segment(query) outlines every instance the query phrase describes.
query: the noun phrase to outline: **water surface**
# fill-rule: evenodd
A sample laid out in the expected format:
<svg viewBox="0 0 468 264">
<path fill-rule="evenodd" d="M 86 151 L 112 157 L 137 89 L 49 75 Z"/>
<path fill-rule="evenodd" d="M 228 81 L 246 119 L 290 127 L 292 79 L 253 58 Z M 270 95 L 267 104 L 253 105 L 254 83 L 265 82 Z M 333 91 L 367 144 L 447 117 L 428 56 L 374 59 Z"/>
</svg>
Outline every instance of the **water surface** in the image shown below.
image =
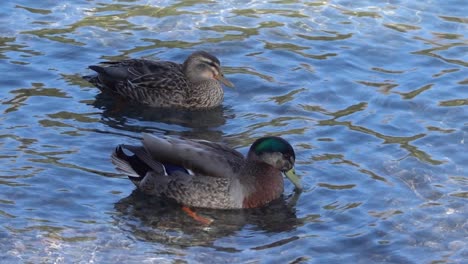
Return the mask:
<svg viewBox="0 0 468 264">
<path fill-rule="evenodd" d="M 466 241 L 467 232 L 468 163 L 466 141 L 468 134 L 468 63 L 467 20 L 463 1 L 112 1 L 42 1 L 24 0 L 0 2 L 0 68 L 3 74 L 0 80 L 0 255 L 3 263 L 373 263 L 462 263 L 468 256 Z M 111 164 L 109 156 L 117 144 L 138 144 L 142 132 L 207 139 L 225 143 L 244 152 L 256 138 L 266 135 L 280 135 L 290 141 L 296 150 L 298 171 L 305 185 L 305 192 L 294 196 L 292 185 L 286 181 L 285 196 L 265 208 L 241 211 L 198 210 L 216 221 L 209 227 L 197 224 L 175 205 L 141 195 Z M 213 110 L 197 112 L 166 111 L 136 106 L 116 112 L 114 103 L 80 77 L 91 73 L 87 66 L 103 60 L 141 58 L 183 61 L 189 53 L 201 49 L 211 52 L 221 60 L 227 76 L 236 86 L 235 90 L 226 89 L 224 106 Z"/>
</svg>

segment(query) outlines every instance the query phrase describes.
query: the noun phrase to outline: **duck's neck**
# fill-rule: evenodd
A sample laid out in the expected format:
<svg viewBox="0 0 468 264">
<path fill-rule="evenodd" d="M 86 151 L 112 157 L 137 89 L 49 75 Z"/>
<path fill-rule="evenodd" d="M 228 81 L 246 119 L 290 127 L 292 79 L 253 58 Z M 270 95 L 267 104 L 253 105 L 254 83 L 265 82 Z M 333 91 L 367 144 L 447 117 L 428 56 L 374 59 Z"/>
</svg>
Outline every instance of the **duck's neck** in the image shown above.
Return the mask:
<svg viewBox="0 0 468 264">
<path fill-rule="evenodd" d="M 279 197 L 283 193 L 284 185 L 283 177 L 280 171 L 268 164 L 260 162 L 247 162 L 247 163 L 244 169 L 245 172 L 240 174 L 245 176 L 240 178 L 241 184 L 246 187 L 243 203 L 243 208 L 255 208 L 266 204 Z M 247 175 L 256 175 L 256 177 L 247 177 Z"/>
</svg>

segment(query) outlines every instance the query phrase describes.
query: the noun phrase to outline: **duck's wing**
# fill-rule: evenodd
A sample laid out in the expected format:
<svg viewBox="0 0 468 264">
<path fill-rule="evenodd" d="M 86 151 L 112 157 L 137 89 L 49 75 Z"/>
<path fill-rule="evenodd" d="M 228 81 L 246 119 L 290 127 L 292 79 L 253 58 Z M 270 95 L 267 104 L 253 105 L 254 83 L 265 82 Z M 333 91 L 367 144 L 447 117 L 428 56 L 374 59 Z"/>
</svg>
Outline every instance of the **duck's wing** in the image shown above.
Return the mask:
<svg viewBox="0 0 468 264">
<path fill-rule="evenodd" d="M 88 80 L 102 90 L 107 88 L 125 97 L 129 97 L 135 100 L 142 100 L 137 97 L 151 97 L 153 92 L 163 94 L 167 92 L 166 90 L 172 90 L 176 87 L 184 88 L 188 86 L 185 76 L 182 71 L 182 66 L 176 63 L 167 61 L 155 61 L 139 59 L 126 60 L 113 62 L 102 62 L 101 65 L 93 65 L 88 67 L 99 74 L 93 79 L 89 78 Z"/>
<path fill-rule="evenodd" d="M 233 178 L 237 177 L 240 170 L 244 164 L 245 159 L 241 153 L 224 145 L 212 142 L 196 140 L 174 138 L 172 137 L 159 137 L 144 133 L 143 136 L 143 145 L 146 151 L 151 155 L 153 159 L 157 160 L 163 163 L 168 163 L 183 167 L 193 171 L 196 175 L 200 175 L 223 178 Z"/>
<path fill-rule="evenodd" d="M 148 75 L 162 73 L 169 71 L 182 73 L 182 66 L 176 63 L 168 61 L 157 61 L 141 59 L 128 59 L 130 60 L 115 61 L 111 61 L 101 62 L 100 65 L 93 65 L 89 66 L 89 68 L 104 76 L 106 76 L 115 80 L 134 80 Z"/>
<path fill-rule="evenodd" d="M 149 151 L 145 147 L 141 146 L 119 145 L 112 154 L 111 158 L 117 169 L 127 175 L 134 184 L 143 192 L 149 195 L 163 195 L 173 199 L 182 204 L 190 206 L 210 208 L 220 208 L 224 209 L 233 208 L 241 208 L 243 205 L 243 191 L 240 185 L 235 183 L 235 179 L 227 177 L 226 174 L 233 173 L 228 170 L 219 172 L 224 174 L 219 176 L 212 173 L 195 173 L 182 167 L 182 161 L 178 164 L 163 162 L 159 159 L 155 159 Z M 155 137 L 149 138 L 149 140 L 147 135 L 146 140 L 147 145 L 156 146 L 163 152 L 167 154 L 176 150 L 182 143 Z M 191 166 L 198 169 L 201 166 Z M 176 146 L 171 150 L 169 146 Z M 191 143 L 183 142 L 186 145 Z M 154 141 L 159 139 L 159 143 Z"/>
</svg>

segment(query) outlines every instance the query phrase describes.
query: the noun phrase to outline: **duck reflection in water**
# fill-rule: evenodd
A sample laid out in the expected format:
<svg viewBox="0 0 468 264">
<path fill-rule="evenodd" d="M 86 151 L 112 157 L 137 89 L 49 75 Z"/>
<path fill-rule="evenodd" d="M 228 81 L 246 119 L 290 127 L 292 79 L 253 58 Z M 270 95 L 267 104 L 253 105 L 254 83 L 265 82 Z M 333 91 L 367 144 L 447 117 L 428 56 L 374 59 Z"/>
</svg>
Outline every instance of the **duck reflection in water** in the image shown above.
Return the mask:
<svg viewBox="0 0 468 264">
<path fill-rule="evenodd" d="M 220 127 L 227 123 L 227 119 L 234 119 L 235 115 L 229 106 L 219 106 L 214 108 L 191 111 L 193 110 L 178 109 L 158 108 L 141 105 L 132 104 L 128 104 L 123 108 L 118 106 L 118 102 L 108 95 L 101 93 L 96 96 L 96 100 L 91 104 L 102 111 L 102 123 L 115 129 L 139 133 L 159 131 L 189 138 L 196 138 L 214 141 L 222 141 L 223 132 Z"/>
<path fill-rule="evenodd" d="M 137 238 L 147 241 L 183 246 L 211 245 L 218 239 L 232 235 L 247 226 L 252 230 L 276 233 L 289 232 L 302 225 L 303 220 L 296 218 L 295 204 L 300 194 L 295 192 L 289 197 L 282 196 L 262 208 L 235 210 L 197 209 L 197 213 L 214 220 L 210 226 L 198 224 L 190 217 L 181 210 L 177 203 L 169 200 L 147 195 L 138 190 L 134 190 L 132 194 L 116 203 L 114 207 L 118 213 L 113 216 L 116 225 L 130 233 Z"/>
</svg>

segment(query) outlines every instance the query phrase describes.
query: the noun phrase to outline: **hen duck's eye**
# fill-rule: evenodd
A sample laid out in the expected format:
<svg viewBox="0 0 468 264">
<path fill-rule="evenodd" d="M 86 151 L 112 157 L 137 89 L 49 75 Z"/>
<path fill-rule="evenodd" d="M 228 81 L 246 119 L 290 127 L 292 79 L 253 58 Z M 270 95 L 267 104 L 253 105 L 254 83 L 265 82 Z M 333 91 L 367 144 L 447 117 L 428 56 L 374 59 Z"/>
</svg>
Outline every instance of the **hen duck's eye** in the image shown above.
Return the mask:
<svg viewBox="0 0 468 264">
<path fill-rule="evenodd" d="M 207 65 L 203 64 L 198 64 L 197 67 L 197 69 L 201 70 L 205 70 L 207 67 Z"/>
</svg>

